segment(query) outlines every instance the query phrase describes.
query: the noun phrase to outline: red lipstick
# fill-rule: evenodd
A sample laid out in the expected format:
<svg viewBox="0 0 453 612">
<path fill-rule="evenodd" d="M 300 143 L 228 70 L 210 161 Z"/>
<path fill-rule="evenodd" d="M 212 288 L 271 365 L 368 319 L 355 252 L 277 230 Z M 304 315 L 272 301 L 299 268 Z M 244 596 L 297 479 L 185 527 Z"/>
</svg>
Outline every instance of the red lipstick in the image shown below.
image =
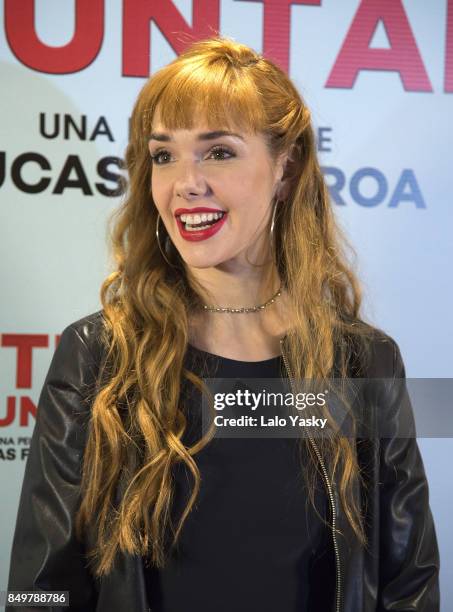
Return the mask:
<svg viewBox="0 0 453 612">
<path fill-rule="evenodd" d="M 190 241 L 201 241 L 209 238 L 218 232 L 225 222 L 227 216 L 227 212 L 215 209 L 204 207 L 199 207 L 191 209 L 176 209 L 175 214 L 178 228 L 183 239 Z M 199 230 L 187 230 L 180 217 L 181 214 L 212 213 L 217 213 L 219 212 L 223 212 L 223 217 L 205 229 Z"/>
<path fill-rule="evenodd" d="M 175 210 L 174 215 L 175 216 L 179 216 L 182 214 L 210 213 L 226 212 L 216 208 L 200 207 L 196 207 L 191 209 L 183 208 L 179 208 Z"/>
</svg>

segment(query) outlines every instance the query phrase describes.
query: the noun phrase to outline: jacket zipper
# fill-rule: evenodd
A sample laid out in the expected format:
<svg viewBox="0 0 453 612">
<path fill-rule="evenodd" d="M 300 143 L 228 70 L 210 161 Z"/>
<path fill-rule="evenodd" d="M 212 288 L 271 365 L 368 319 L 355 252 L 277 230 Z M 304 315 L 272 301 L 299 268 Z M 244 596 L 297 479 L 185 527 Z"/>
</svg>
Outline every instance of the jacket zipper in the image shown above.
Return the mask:
<svg viewBox="0 0 453 612">
<path fill-rule="evenodd" d="M 336 520 L 337 514 L 336 507 L 331 484 L 326 470 L 325 465 L 318 447 L 315 441 L 307 429 L 307 434 L 320 464 L 328 492 L 332 511 L 332 535 L 335 554 L 336 580 L 335 612 L 340 612 L 341 608 L 341 573 L 339 549 L 336 534 Z M 283 347 L 283 338 L 280 342 L 281 351 L 287 373 L 289 378 L 292 391 L 294 391 L 291 374 Z"/>
</svg>

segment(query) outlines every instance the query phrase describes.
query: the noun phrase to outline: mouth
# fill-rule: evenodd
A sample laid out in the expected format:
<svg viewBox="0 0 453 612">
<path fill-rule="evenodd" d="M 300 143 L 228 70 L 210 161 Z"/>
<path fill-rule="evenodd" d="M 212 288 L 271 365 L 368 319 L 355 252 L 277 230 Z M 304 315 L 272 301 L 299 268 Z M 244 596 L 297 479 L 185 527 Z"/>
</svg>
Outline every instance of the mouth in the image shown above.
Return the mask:
<svg viewBox="0 0 453 612">
<path fill-rule="evenodd" d="M 224 211 L 219 211 L 215 213 L 207 213 L 185 214 L 177 215 L 177 221 L 181 224 L 185 231 L 198 231 L 207 229 L 213 226 L 221 220 L 227 213 Z"/>
<path fill-rule="evenodd" d="M 226 220 L 228 213 L 224 211 L 219 211 L 214 213 L 205 213 L 185 214 L 177 215 L 176 219 L 179 231 L 182 238 L 188 241 L 199 241 L 207 239 L 216 234 L 222 227 Z"/>
</svg>

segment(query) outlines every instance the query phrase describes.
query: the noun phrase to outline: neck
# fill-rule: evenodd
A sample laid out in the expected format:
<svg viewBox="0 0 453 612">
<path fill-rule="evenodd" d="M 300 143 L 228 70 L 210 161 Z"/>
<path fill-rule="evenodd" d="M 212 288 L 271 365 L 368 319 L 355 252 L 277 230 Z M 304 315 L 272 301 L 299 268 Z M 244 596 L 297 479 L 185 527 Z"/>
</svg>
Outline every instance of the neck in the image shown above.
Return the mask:
<svg viewBox="0 0 453 612">
<path fill-rule="evenodd" d="M 283 287 L 282 293 L 272 304 L 257 312 L 244 313 L 212 312 L 200 309 L 190 317 L 190 338 L 195 345 L 206 349 L 229 345 L 238 347 L 247 343 L 251 344 L 261 342 L 262 346 L 267 344 L 274 355 L 280 337 L 284 335 L 288 321 L 287 296 Z M 247 274 L 229 274 L 217 267 L 207 269 L 195 269 L 192 274 L 201 288 L 203 303 L 209 306 L 232 308 L 239 308 L 256 306 L 267 302 L 280 288 L 281 282 L 276 269 L 268 269 L 263 275 L 262 270 L 254 268 Z"/>
<path fill-rule="evenodd" d="M 251 268 L 233 273 L 217 267 L 204 269 L 190 269 L 189 278 L 194 279 L 204 304 L 210 306 L 225 308 L 239 308 L 256 306 L 267 302 L 280 288 L 281 282 L 275 267 L 263 271 Z"/>
</svg>

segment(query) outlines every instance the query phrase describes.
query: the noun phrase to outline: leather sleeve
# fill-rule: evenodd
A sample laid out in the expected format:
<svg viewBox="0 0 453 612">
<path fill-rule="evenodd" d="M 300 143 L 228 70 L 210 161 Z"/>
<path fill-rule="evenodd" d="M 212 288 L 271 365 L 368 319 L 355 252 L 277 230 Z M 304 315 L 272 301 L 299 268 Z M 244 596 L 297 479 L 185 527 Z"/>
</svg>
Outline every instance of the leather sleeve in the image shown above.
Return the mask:
<svg viewBox="0 0 453 612">
<path fill-rule="evenodd" d="M 388 437 L 381 438 L 380 469 L 380 532 L 381 536 L 379 566 L 380 575 L 377 606 L 377 612 L 397 611 L 438 612 L 440 604 L 439 583 L 439 552 L 433 519 L 429 504 L 429 491 L 423 464 L 417 442 L 413 412 L 405 378 L 405 369 L 398 345 L 392 340 L 394 354 L 393 381 L 388 382 L 386 390 L 383 430 Z"/>
<path fill-rule="evenodd" d="M 47 591 L 69 591 L 69 607 L 6 607 L 7 612 L 17 610 L 66 611 L 71 610 L 88 612 L 95 609 L 95 589 L 94 582 L 85 564 L 83 544 L 77 541 L 74 531 L 74 517 L 80 502 L 80 490 L 81 464 L 86 437 L 86 428 L 89 417 L 89 398 L 95 382 L 97 367 L 83 339 L 71 325 L 62 332 L 59 344 L 53 356 L 38 402 L 36 421 L 24 475 L 11 554 L 8 590 Z"/>
</svg>

